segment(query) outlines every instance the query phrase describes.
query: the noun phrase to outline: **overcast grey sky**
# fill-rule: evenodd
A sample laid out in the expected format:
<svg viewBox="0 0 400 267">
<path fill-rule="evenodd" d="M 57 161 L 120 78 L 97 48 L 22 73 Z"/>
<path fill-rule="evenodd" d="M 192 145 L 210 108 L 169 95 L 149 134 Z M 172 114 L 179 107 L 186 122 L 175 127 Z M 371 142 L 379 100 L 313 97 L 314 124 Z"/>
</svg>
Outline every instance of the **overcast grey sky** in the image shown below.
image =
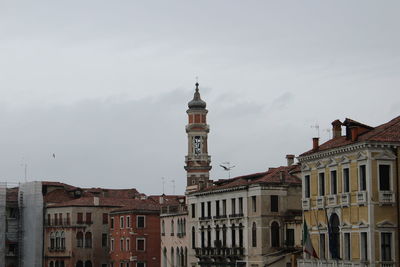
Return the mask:
<svg viewBox="0 0 400 267">
<path fill-rule="evenodd" d="M 297 155 L 311 148 L 311 138 L 317 134 L 310 126 L 319 122 L 322 142 L 328 139 L 327 129 L 333 120 L 348 117 L 375 126 L 400 115 L 400 28 L 400 1 L 173 1 L 88 1 L 3 1 L 0 5 L 0 179 L 11 182 L 24 181 L 24 161 L 28 166 L 28 180 L 56 180 L 79 186 L 122 188 L 133 187 L 147 194 L 157 194 L 162 192 L 161 178 L 166 177 L 165 193 L 172 193 L 172 179 L 176 181 L 175 193 L 183 193 L 186 181 L 183 166 L 187 143 L 185 130 L 187 102 L 193 97 L 195 77 L 199 76 L 201 95 L 208 105 L 210 126 L 209 147 L 213 168 L 211 175 L 213 179 L 226 178 L 227 174 L 217 165 L 228 160 L 235 166 L 231 176 L 263 171 L 269 167 L 285 164 L 285 154 L 292 153 Z"/>
</svg>

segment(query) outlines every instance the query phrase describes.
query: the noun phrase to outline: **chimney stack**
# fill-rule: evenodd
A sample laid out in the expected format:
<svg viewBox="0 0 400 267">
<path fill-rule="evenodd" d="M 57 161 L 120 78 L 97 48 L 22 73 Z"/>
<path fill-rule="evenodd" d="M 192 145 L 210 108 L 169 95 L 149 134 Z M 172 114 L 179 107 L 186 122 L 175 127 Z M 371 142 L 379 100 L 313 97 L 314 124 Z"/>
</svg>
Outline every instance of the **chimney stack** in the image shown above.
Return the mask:
<svg viewBox="0 0 400 267">
<path fill-rule="evenodd" d="M 340 120 L 336 120 L 331 123 L 332 124 L 332 128 L 333 138 L 336 138 L 341 137 L 342 128 L 341 130 L 342 122 L 341 124 Z"/>
<path fill-rule="evenodd" d="M 318 150 L 319 148 L 319 137 L 314 137 L 313 140 L 313 150 Z"/>
<path fill-rule="evenodd" d="M 294 159 L 295 155 L 291 154 L 287 154 L 289 155 L 286 155 L 287 162 L 287 166 L 290 166 L 294 164 Z"/>
<path fill-rule="evenodd" d="M 359 127 L 352 127 L 351 129 L 350 127 L 351 133 L 351 139 L 353 142 L 357 140 L 359 132 Z"/>
</svg>

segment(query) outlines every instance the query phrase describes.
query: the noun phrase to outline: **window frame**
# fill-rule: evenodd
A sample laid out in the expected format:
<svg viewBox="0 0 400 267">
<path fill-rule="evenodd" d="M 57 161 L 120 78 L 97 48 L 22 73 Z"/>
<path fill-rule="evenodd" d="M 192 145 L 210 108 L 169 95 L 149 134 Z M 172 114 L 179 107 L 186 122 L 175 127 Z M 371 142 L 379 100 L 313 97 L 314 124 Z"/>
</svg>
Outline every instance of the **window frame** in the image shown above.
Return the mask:
<svg viewBox="0 0 400 267">
<path fill-rule="evenodd" d="M 124 224 L 125 219 L 124 221 L 124 216 L 120 216 L 119 219 L 119 227 L 120 229 L 124 229 L 125 223 Z"/>
<path fill-rule="evenodd" d="M 145 229 L 146 227 L 146 216 L 144 215 L 137 215 L 136 218 L 136 228 L 139 229 Z M 139 218 L 143 218 L 143 226 L 139 226 Z"/>
<path fill-rule="evenodd" d="M 321 197 L 325 196 L 326 194 L 326 181 L 325 172 L 323 171 L 319 171 L 317 175 L 318 175 L 318 196 Z M 323 186 L 321 189 L 321 177 L 323 177 Z M 321 190 L 322 188 L 323 192 L 322 194 Z"/>
<path fill-rule="evenodd" d="M 137 239 L 136 237 L 136 251 L 145 252 L 146 250 L 146 238 L 142 237 L 138 237 Z M 139 250 L 139 241 L 143 241 L 143 250 Z"/>
<path fill-rule="evenodd" d="M 339 193 L 338 182 L 338 173 L 337 168 L 333 168 L 329 170 L 330 182 L 330 195 L 337 195 Z M 335 173 L 335 182 L 334 184 L 333 177 L 332 173 Z M 336 191 L 335 193 L 333 189 L 336 189 Z"/>
<path fill-rule="evenodd" d="M 311 186 L 310 188 L 311 177 L 309 173 L 308 173 L 304 175 L 304 183 L 303 188 L 304 186 L 303 193 L 303 198 L 306 199 L 310 198 L 311 196 Z"/>
<path fill-rule="evenodd" d="M 342 193 L 350 193 L 351 191 L 351 186 L 350 171 L 350 167 L 347 163 L 346 165 L 342 165 Z M 348 185 L 348 189 L 346 192 L 345 187 L 346 184 L 345 179 L 345 170 L 347 170 Z"/>
<path fill-rule="evenodd" d="M 378 188 L 380 192 L 384 192 L 393 191 L 393 162 L 391 161 L 382 160 L 378 160 L 377 163 L 377 172 L 378 184 Z M 380 167 L 381 165 L 385 165 L 389 166 L 389 190 L 381 190 L 380 184 L 381 179 L 380 174 Z"/>
<path fill-rule="evenodd" d="M 367 162 L 363 161 L 361 162 L 359 162 L 357 166 L 358 182 L 358 191 L 362 192 L 364 191 L 368 191 L 368 188 L 367 183 L 368 179 Z M 364 175 L 365 173 L 365 181 L 364 181 L 360 178 L 362 178 L 361 173 L 361 167 L 364 166 L 365 168 Z M 365 187 L 365 189 L 362 189 L 361 184 L 362 186 L 362 180 Z"/>
<path fill-rule="evenodd" d="M 394 253 L 394 242 L 393 237 L 394 239 L 394 233 L 390 231 L 382 231 L 379 236 L 380 250 L 380 260 L 383 262 L 390 262 L 394 261 L 395 256 Z M 384 234 L 389 234 L 390 236 L 389 250 L 390 256 L 391 259 L 383 259 L 383 245 L 382 243 Z"/>
</svg>

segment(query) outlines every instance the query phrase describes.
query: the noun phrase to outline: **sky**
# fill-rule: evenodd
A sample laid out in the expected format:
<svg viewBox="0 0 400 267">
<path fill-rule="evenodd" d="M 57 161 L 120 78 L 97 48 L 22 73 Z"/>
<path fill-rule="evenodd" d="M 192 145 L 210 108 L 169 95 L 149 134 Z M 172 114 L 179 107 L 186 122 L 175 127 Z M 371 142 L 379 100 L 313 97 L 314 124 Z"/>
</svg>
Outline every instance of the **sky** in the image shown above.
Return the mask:
<svg viewBox="0 0 400 267">
<path fill-rule="evenodd" d="M 285 1 L 188 0 L 150 1 L 106 1 L 98 0 L 74 1 L 5 1 L 0 1 L 0 181 L 11 183 L 24 182 L 26 165 L 26 181 L 41 180 L 59 181 L 81 187 L 135 188 L 146 194 L 183 194 L 186 184 L 184 158 L 187 153 L 187 139 L 185 131 L 187 103 L 192 99 L 197 76 L 199 81 L 201 97 L 207 102 L 208 122 L 210 126 L 209 147 L 212 163 L 211 180 L 229 177 L 219 166 L 223 161 L 235 165 L 230 176 L 243 175 L 286 164 L 285 154 L 298 155 L 310 149 L 317 132 L 311 125 L 319 124 L 320 143 L 328 140 L 332 120 L 350 118 L 372 126 L 380 125 L 400 115 L 400 28 L 400 1 Z"/>
</svg>

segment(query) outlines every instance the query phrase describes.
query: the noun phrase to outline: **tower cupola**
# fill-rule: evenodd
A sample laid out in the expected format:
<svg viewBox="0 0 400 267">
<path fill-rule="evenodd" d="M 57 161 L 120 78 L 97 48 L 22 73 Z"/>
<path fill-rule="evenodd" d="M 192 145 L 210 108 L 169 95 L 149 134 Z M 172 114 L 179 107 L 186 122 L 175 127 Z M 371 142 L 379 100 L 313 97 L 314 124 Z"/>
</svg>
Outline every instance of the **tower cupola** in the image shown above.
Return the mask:
<svg viewBox="0 0 400 267">
<path fill-rule="evenodd" d="M 199 84 L 198 82 L 194 85 L 196 85 L 196 87 L 193 99 L 188 103 L 189 110 L 190 109 L 205 109 L 206 107 L 206 102 L 201 99 L 199 91 Z"/>
</svg>

